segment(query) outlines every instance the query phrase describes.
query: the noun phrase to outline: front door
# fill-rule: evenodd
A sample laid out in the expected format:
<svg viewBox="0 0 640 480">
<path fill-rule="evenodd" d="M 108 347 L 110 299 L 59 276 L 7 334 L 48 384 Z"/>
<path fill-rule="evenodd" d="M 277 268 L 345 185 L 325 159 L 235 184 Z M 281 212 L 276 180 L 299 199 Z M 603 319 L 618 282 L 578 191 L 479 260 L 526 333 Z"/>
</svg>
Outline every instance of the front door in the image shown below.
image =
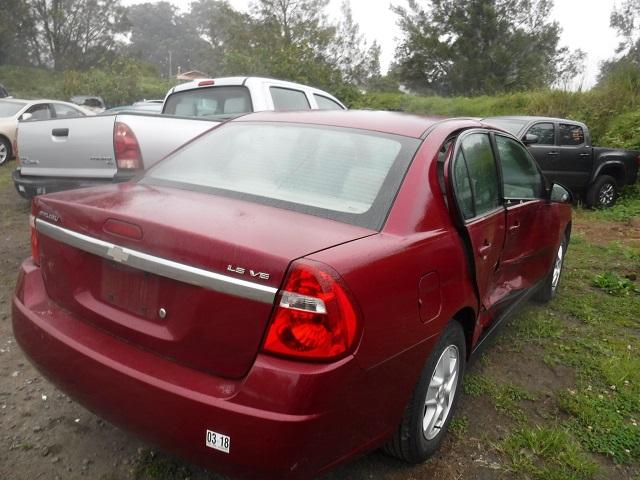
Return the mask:
<svg viewBox="0 0 640 480">
<path fill-rule="evenodd" d="M 559 227 L 559 220 L 548 214 L 550 204 L 545 199 L 545 186 L 543 177 L 525 148 L 521 144 L 510 138 L 500 134 L 495 134 L 495 143 L 502 175 L 504 200 L 506 208 L 506 236 L 501 261 L 500 278 L 498 282 L 509 293 L 516 293 L 532 287 L 548 273 L 555 258 L 556 240 Z"/>
<path fill-rule="evenodd" d="M 498 173 L 489 134 L 480 130 L 474 130 L 461 135 L 458 141 L 450 169 L 454 195 L 460 216 L 460 222 L 464 231 L 470 252 L 470 262 L 474 271 L 481 308 L 488 311 L 497 300 L 496 291 L 499 278 L 500 263 L 505 237 L 505 213 L 501 198 Z"/>
<path fill-rule="evenodd" d="M 559 160 L 553 180 L 573 190 L 578 190 L 588 184 L 593 164 L 591 145 L 588 145 L 584 130 L 581 126 L 574 124 L 560 123 L 558 131 L 559 133 Z"/>
<path fill-rule="evenodd" d="M 555 126 L 553 122 L 542 122 L 532 125 L 526 133 L 534 135 L 538 137 L 538 142 L 528 146 L 529 150 L 545 175 L 549 178 L 553 177 L 554 173 L 558 166 L 560 153 L 556 143 Z"/>
</svg>

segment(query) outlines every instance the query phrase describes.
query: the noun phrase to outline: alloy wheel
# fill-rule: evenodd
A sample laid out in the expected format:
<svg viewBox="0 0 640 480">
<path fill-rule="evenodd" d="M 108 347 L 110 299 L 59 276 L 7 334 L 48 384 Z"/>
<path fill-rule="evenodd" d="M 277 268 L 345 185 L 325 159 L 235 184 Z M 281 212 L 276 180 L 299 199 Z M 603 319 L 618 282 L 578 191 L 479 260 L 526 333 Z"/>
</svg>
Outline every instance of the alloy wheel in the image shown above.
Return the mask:
<svg viewBox="0 0 640 480">
<path fill-rule="evenodd" d="M 3 164 L 8 158 L 8 154 L 9 154 L 7 146 L 3 143 L 0 143 L 0 164 Z"/>
<path fill-rule="evenodd" d="M 563 255 L 564 251 L 562 243 L 558 250 L 557 256 L 555 262 L 552 276 L 552 280 L 551 287 L 554 292 L 556 290 L 559 283 L 563 262 Z"/>
<path fill-rule="evenodd" d="M 609 183 L 605 183 L 601 188 L 599 192 L 598 199 L 599 205 L 603 207 L 608 207 L 613 203 L 615 195 L 615 187 Z"/>
<path fill-rule="evenodd" d="M 460 360 L 458 348 L 454 345 L 450 345 L 442 353 L 437 363 L 428 388 L 425 400 L 423 422 L 423 433 L 426 439 L 430 440 L 437 436 L 444 426 L 452 407 L 458 381 Z"/>
</svg>

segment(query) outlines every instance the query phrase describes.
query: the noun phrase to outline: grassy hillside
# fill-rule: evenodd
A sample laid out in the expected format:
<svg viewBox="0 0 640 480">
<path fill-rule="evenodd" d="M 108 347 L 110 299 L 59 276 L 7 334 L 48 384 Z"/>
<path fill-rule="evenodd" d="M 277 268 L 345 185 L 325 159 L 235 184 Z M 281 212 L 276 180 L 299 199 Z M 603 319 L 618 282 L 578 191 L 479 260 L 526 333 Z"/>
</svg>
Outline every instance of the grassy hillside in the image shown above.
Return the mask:
<svg viewBox="0 0 640 480">
<path fill-rule="evenodd" d="M 601 86 L 585 92 L 570 92 L 558 90 L 546 90 L 516 93 L 497 96 L 459 97 L 418 96 L 399 93 L 370 93 L 349 99 L 350 107 L 404 111 L 413 113 L 429 115 L 482 117 L 494 115 L 538 115 L 568 118 L 585 122 L 590 127 L 595 144 L 606 146 L 640 149 L 640 71 L 634 67 L 623 67 L 611 75 Z M 101 95 L 110 106 L 126 104 L 144 98 L 162 98 L 168 89 L 174 82 L 159 78 L 152 69 L 128 59 L 120 59 L 115 64 L 82 72 L 55 72 L 43 69 L 9 66 L 0 66 L 0 83 L 4 84 L 14 97 L 68 99 L 71 95 L 86 94 Z"/>
</svg>

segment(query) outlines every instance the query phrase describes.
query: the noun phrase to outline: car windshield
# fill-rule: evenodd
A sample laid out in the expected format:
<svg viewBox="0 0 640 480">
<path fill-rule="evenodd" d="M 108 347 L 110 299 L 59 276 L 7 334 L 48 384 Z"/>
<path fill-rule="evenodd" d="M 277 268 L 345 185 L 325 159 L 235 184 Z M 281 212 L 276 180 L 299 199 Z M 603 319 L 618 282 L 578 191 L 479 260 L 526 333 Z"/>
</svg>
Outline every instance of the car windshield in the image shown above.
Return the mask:
<svg viewBox="0 0 640 480">
<path fill-rule="evenodd" d="M 253 111 L 249 90 L 242 86 L 219 86 L 215 87 L 201 88 L 174 93 L 167 98 L 163 113 L 171 115 L 194 117 L 221 118 L 235 116 Z"/>
<path fill-rule="evenodd" d="M 0 101 L 0 117 L 12 117 L 27 104 L 23 102 L 5 101 Z"/>
<path fill-rule="evenodd" d="M 523 120 L 512 119 L 506 118 L 490 118 L 492 117 L 483 119 L 484 122 L 502 129 L 515 136 L 517 136 L 527 122 Z"/>
<path fill-rule="evenodd" d="M 171 186 L 238 198 L 311 214 L 377 230 L 381 228 L 408 166 L 420 142 L 416 139 L 361 130 L 293 124 L 241 122 L 234 124 L 228 124 L 213 130 L 181 149 L 149 171 L 141 182 L 150 184 Z"/>
</svg>

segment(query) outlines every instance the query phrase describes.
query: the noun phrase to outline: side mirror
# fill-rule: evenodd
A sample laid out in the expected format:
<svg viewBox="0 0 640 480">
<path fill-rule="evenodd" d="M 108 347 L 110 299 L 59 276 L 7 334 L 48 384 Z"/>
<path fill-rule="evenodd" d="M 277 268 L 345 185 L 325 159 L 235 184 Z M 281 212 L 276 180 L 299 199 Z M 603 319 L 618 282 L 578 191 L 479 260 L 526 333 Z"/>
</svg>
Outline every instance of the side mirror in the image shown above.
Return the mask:
<svg viewBox="0 0 640 480">
<path fill-rule="evenodd" d="M 561 185 L 554 183 L 551 188 L 550 195 L 550 201 L 558 203 L 572 203 L 572 195 L 570 191 L 566 188 Z"/>
<path fill-rule="evenodd" d="M 536 135 L 527 133 L 523 138 L 523 142 L 525 145 L 529 145 L 538 143 L 539 139 L 540 138 Z"/>
<path fill-rule="evenodd" d="M 19 119 L 21 121 L 25 121 L 31 119 L 33 115 L 30 113 L 26 112 L 21 115 Z"/>
</svg>

